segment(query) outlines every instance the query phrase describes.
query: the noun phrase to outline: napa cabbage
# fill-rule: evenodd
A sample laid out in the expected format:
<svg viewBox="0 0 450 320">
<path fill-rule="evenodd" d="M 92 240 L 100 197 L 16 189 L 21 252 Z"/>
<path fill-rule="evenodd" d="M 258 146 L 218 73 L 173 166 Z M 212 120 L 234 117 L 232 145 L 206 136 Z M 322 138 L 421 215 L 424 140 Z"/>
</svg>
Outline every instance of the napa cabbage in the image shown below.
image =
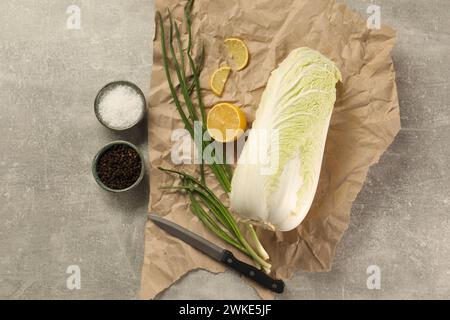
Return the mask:
<svg viewBox="0 0 450 320">
<path fill-rule="evenodd" d="M 246 219 L 263 223 L 282 231 L 288 231 L 298 226 L 306 216 L 312 204 L 318 184 L 326 139 L 331 116 L 336 97 L 336 83 L 341 80 L 340 72 L 334 63 L 319 52 L 309 48 L 303 47 L 292 51 L 288 56 L 270 76 L 256 113 L 256 118 L 240 157 L 232 179 L 232 188 L 230 196 L 231 209 L 237 214 Z"/>
</svg>

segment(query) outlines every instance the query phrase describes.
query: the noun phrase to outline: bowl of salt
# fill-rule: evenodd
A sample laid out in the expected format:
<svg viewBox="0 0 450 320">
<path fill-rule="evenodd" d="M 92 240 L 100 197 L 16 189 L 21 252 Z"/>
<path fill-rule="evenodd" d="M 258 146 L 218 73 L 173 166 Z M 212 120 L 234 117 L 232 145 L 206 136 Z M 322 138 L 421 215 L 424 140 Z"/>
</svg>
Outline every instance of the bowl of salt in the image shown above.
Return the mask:
<svg viewBox="0 0 450 320">
<path fill-rule="evenodd" d="M 108 84 L 100 90 L 95 99 L 94 108 L 96 116 L 100 123 L 111 130 L 122 131 L 132 128 L 144 118 L 146 106 L 146 102 L 145 97 L 141 89 L 133 83 L 126 81 L 116 81 Z"/>
</svg>

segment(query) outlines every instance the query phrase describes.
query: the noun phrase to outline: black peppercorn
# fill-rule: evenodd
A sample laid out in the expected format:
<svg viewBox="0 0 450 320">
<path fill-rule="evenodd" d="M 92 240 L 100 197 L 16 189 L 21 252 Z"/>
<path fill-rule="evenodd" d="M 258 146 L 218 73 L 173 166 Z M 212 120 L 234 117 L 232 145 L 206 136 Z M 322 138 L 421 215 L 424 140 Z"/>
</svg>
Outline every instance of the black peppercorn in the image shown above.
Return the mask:
<svg viewBox="0 0 450 320">
<path fill-rule="evenodd" d="M 133 185 L 139 178 L 141 173 L 142 167 L 141 159 L 136 150 L 126 145 L 115 145 L 108 149 L 99 157 L 96 168 L 98 177 L 102 183 L 110 189 L 119 190 L 125 189 Z"/>
</svg>

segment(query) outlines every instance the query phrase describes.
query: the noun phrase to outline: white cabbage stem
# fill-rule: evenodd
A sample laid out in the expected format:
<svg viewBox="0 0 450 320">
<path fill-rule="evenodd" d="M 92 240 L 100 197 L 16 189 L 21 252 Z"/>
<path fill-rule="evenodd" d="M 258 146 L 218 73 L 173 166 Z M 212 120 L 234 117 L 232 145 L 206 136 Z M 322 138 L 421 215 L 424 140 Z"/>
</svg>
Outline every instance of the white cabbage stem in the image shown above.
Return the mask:
<svg viewBox="0 0 450 320">
<path fill-rule="evenodd" d="M 254 225 L 248 224 L 247 223 L 247 227 L 249 231 L 251 237 L 254 243 L 257 253 L 265 260 L 269 260 L 270 257 L 269 256 L 267 252 L 264 248 L 259 239 L 253 226 Z"/>
</svg>

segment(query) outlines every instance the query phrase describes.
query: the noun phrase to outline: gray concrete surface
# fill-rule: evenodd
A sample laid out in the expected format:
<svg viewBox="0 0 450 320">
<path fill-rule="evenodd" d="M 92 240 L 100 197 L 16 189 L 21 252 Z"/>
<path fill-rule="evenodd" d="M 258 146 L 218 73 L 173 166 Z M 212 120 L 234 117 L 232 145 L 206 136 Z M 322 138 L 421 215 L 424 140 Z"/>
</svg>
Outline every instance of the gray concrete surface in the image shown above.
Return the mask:
<svg viewBox="0 0 450 320">
<path fill-rule="evenodd" d="M 143 250 L 143 238 L 147 204 L 146 183 L 130 194 L 114 196 L 101 191 L 95 184 L 90 173 L 91 160 L 98 148 L 115 138 L 127 139 L 146 148 L 145 124 L 126 134 L 115 134 L 101 127 L 95 120 L 92 104 L 98 89 L 111 80 L 124 79 L 134 81 L 147 92 L 150 79 L 152 22 L 153 12 L 151 0 L 57 1 L 7 0 L 0 3 L 0 299 L 133 299 L 137 297 Z M 398 43 L 394 53 L 401 107 L 403 128 L 395 142 L 377 165 L 371 169 L 367 182 L 354 205 L 349 229 L 338 248 L 333 272 L 321 274 L 298 273 L 287 284 L 288 290 L 279 299 L 359 298 L 450 298 L 450 149 L 447 145 L 450 141 L 450 13 L 448 0 L 345 0 L 352 7 L 365 16 L 368 4 L 375 3 L 382 7 L 382 22 L 398 29 Z M 257 299 L 255 292 L 230 272 L 216 276 L 200 270 L 189 275 L 161 295 L 163 299 L 184 298 Z M 68 30 L 66 8 L 75 3 L 81 8 L 81 30 Z M 81 269 L 81 290 L 68 290 L 66 268 L 77 264 Z M 368 290 L 366 268 L 375 264 L 381 269 L 381 290 Z"/>
</svg>

